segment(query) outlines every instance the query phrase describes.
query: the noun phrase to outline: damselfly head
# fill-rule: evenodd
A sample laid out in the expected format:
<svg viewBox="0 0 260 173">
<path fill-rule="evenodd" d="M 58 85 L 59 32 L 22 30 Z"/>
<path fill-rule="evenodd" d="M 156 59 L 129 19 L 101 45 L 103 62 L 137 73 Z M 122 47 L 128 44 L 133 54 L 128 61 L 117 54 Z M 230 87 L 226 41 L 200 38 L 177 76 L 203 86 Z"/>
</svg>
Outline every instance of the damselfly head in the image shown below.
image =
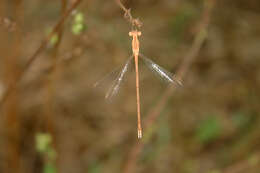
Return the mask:
<svg viewBox="0 0 260 173">
<path fill-rule="evenodd" d="M 135 31 L 130 31 L 129 34 L 129 36 L 141 36 L 141 32 L 140 31 L 134 30 Z"/>
</svg>

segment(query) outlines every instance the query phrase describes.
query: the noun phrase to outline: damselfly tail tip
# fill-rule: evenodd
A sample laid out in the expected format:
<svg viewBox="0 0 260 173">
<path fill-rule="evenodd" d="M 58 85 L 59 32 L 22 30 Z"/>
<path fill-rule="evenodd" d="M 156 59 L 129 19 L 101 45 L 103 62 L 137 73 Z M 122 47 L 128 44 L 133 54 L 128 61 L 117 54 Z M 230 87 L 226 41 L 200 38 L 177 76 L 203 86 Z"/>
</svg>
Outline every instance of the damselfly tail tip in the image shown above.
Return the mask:
<svg viewBox="0 0 260 173">
<path fill-rule="evenodd" d="M 142 137 L 142 130 L 138 130 L 138 139 L 141 139 Z"/>
</svg>

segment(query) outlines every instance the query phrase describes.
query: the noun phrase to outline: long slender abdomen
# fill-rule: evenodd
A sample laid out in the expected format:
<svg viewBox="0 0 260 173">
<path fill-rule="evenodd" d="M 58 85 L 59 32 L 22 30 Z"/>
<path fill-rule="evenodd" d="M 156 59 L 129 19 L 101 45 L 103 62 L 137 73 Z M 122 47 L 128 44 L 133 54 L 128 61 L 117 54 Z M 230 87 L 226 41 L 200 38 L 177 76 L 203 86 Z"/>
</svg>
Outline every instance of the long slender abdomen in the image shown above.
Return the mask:
<svg viewBox="0 0 260 173">
<path fill-rule="evenodd" d="M 142 138 L 142 133 L 141 122 L 140 107 L 140 98 L 139 83 L 139 76 L 138 61 L 138 54 L 136 54 L 135 57 L 135 61 L 136 77 L 136 89 L 137 105 L 137 117 L 138 133 L 138 138 Z"/>
</svg>

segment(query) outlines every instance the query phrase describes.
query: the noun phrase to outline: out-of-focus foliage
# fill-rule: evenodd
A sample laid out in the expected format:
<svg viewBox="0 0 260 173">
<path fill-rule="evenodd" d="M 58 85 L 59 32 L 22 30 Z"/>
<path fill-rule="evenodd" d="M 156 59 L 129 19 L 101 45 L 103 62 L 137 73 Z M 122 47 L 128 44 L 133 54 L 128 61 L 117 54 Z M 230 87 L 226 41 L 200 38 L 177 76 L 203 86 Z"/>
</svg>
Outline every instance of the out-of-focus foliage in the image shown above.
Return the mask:
<svg viewBox="0 0 260 173">
<path fill-rule="evenodd" d="M 173 16 L 171 23 L 171 33 L 173 41 L 177 42 L 177 43 L 182 41 L 185 37 L 187 35 L 188 29 L 192 23 L 193 20 L 197 18 L 199 14 L 198 9 L 196 9 L 189 5 L 184 5 L 184 7 L 181 7 L 177 13 L 177 14 Z"/>
<path fill-rule="evenodd" d="M 56 152 L 52 146 L 52 136 L 51 138 L 50 134 L 44 133 L 39 133 L 37 134 L 36 135 L 36 151 L 40 153 L 44 159 L 44 165 L 43 172 L 46 173 L 54 173 L 58 172 L 56 170 L 55 159 L 56 161 Z"/>
<path fill-rule="evenodd" d="M 50 44 L 52 47 L 58 42 L 59 38 L 58 34 L 56 32 L 51 38 L 49 42 L 50 42 Z M 51 28 L 47 28 L 47 30 L 46 35 L 50 34 L 51 30 Z"/>
<path fill-rule="evenodd" d="M 50 134 L 40 133 L 36 135 L 36 149 L 37 151 L 42 153 L 47 152 L 50 147 L 51 142 L 52 138 L 51 138 Z"/>
<path fill-rule="evenodd" d="M 211 0 L 127 0 L 121 1 L 131 10 L 133 17 L 138 17 L 143 23 L 140 39 L 140 52 L 174 74 L 190 52 L 195 38 L 208 36 L 183 81 L 183 87 L 176 89 L 153 124 L 144 128 L 143 139 L 138 142 L 136 132 L 136 100 L 134 66 L 123 82 L 117 98 L 106 101 L 103 92 L 114 82 L 112 77 L 103 88 L 94 89 L 93 85 L 107 74 L 123 64 L 131 54 L 131 37 L 127 34 L 132 28 L 124 18 L 124 13 L 114 1 L 100 0 L 101 1 L 84 0 L 65 21 L 62 34 L 57 32 L 49 41 L 47 47 L 27 71 L 14 92 L 0 111 L 0 172 L 15 173 L 23 172 L 30 173 L 54 173 L 58 172 L 65 173 L 120 173 L 135 160 L 135 172 L 166 173 L 170 172 L 183 173 L 258 173 L 260 169 L 260 117 L 260 19 L 260 0 L 217 0 L 212 12 L 207 30 L 200 30 L 205 6 Z M 24 0 L 16 1 L 2 0 L 0 6 L 0 97 L 13 82 L 43 41 L 63 15 L 61 13 L 62 2 L 69 6 L 75 0 L 63 1 L 46 1 Z M 143 120 L 153 116 L 168 86 L 158 80 L 140 62 L 140 78 L 141 112 Z M 133 157 L 139 151 L 132 148 L 137 142 L 144 146 L 137 158 Z"/>
<path fill-rule="evenodd" d="M 220 135 L 221 131 L 221 125 L 217 118 L 214 116 L 209 116 L 206 120 L 202 121 L 199 125 L 199 127 L 196 135 L 199 141 L 203 143 L 206 143 L 216 139 Z"/>
<path fill-rule="evenodd" d="M 71 29 L 73 34 L 78 35 L 82 33 L 86 28 L 85 19 L 84 14 L 81 12 L 76 12 L 74 15 L 73 23 L 72 24 Z"/>
</svg>

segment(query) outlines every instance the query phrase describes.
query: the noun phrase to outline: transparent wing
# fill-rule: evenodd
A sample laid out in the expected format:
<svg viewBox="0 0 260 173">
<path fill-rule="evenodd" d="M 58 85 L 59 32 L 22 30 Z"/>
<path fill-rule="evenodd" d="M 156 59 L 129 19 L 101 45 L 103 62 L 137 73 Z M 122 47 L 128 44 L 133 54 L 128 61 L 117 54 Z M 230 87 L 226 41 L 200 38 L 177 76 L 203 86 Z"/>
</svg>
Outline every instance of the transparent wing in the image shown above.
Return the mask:
<svg viewBox="0 0 260 173">
<path fill-rule="evenodd" d="M 146 57 L 143 54 L 139 54 L 140 57 L 148 67 L 148 68 L 162 79 L 167 82 L 180 86 L 182 86 L 182 82 L 175 77 L 172 73 L 161 67 L 150 59 Z"/>
<path fill-rule="evenodd" d="M 114 81 L 116 77 L 114 76 L 119 76 L 115 74 L 119 74 L 122 69 L 122 67 L 119 67 L 117 68 L 111 72 L 106 75 L 95 83 L 93 86 L 95 88 L 97 88 L 104 84 L 106 81 L 110 81 L 112 79 L 114 83 Z"/>
<path fill-rule="evenodd" d="M 127 61 L 123 67 L 124 68 L 119 68 L 113 71 L 107 75 L 102 79 L 94 84 L 94 87 L 98 87 L 100 85 L 109 78 L 110 78 L 116 74 L 117 74 L 117 77 L 113 80 L 112 84 L 109 88 L 105 93 L 105 97 L 106 99 L 110 99 L 117 94 L 119 89 L 120 89 L 121 84 L 127 71 L 129 71 L 130 67 L 131 63 L 132 65 L 133 56 L 131 56 Z"/>
</svg>

